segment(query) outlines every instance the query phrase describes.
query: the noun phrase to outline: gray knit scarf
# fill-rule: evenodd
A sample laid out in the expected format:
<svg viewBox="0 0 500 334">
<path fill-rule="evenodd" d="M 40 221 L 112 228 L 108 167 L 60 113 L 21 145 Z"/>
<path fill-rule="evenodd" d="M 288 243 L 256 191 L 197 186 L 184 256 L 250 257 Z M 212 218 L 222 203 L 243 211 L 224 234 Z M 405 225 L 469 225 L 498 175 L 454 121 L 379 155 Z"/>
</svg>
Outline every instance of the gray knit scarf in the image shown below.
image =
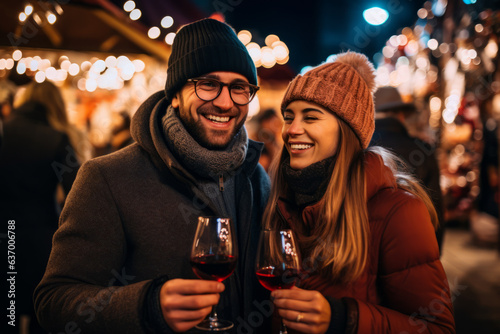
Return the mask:
<svg viewBox="0 0 500 334">
<path fill-rule="evenodd" d="M 242 127 L 225 150 L 210 150 L 200 145 L 188 132 L 172 106 L 169 106 L 165 115 L 162 119 L 162 123 L 168 147 L 182 164 L 187 169 L 192 173 L 202 177 L 215 179 L 219 176 L 238 169 L 243 164 L 248 148 L 248 139 L 245 127 Z"/>
</svg>

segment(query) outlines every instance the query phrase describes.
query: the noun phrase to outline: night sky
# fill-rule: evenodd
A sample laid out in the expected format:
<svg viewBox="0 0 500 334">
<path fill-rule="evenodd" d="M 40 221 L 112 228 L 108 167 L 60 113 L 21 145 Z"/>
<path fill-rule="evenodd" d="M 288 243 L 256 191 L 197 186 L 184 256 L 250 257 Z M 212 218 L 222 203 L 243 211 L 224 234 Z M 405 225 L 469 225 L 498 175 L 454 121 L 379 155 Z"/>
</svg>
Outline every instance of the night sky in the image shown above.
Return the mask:
<svg viewBox="0 0 500 334">
<path fill-rule="evenodd" d="M 249 30 L 254 36 L 253 40 L 262 46 L 267 35 L 276 34 L 286 43 L 290 51 L 290 60 L 288 64 L 296 73 L 305 65 L 316 65 L 322 62 L 331 54 L 349 50 L 360 51 L 372 58 L 375 53 L 380 51 L 389 37 L 400 32 L 406 26 L 411 26 L 416 22 L 418 9 L 422 7 L 424 1 L 410 0 L 390 0 L 386 1 L 368 0 L 333 1 L 323 0 L 289 1 L 259 0 L 217 0 L 213 1 L 197 0 L 191 0 L 208 15 L 217 10 L 222 11 L 227 21 L 238 31 L 245 29 Z M 390 15 L 387 22 L 378 27 L 372 26 L 365 22 L 362 16 L 363 10 L 373 6 L 382 7 L 395 15 Z"/>
</svg>

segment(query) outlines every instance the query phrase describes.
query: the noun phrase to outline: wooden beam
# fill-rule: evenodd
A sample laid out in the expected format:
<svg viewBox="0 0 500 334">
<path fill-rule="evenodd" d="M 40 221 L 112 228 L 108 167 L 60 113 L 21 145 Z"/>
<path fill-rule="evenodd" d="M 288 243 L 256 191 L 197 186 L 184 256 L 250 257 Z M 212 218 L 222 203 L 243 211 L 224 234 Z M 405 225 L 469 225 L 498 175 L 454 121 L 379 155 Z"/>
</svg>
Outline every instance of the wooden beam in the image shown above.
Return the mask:
<svg viewBox="0 0 500 334">
<path fill-rule="evenodd" d="M 110 26 L 122 34 L 128 39 L 134 43 L 148 53 L 157 57 L 167 62 L 169 57 L 171 53 L 171 48 L 164 43 L 163 43 L 149 39 L 145 34 L 141 32 L 136 29 L 131 28 L 127 23 L 119 20 L 108 13 L 100 9 L 94 9 L 93 11 L 96 17 L 97 17 Z"/>
</svg>

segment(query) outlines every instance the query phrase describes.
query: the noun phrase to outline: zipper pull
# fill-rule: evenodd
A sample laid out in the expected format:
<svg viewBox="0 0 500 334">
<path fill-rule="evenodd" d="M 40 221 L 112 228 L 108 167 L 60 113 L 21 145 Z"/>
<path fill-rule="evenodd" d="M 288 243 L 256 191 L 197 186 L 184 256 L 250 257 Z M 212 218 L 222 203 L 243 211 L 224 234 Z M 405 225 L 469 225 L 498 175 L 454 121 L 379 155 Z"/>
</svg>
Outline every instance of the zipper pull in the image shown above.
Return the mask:
<svg viewBox="0 0 500 334">
<path fill-rule="evenodd" d="M 219 178 L 219 189 L 221 192 L 224 191 L 224 182 L 223 175 L 220 175 Z"/>
</svg>

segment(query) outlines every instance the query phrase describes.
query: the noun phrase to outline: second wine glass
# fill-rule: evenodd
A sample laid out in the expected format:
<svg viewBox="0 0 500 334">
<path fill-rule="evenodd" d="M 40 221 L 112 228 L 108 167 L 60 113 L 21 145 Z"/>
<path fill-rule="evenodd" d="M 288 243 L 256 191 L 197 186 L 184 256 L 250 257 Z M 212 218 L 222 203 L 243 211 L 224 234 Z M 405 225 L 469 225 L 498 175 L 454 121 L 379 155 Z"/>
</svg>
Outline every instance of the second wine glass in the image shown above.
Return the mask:
<svg viewBox="0 0 500 334">
<path fill-rule="evenodd" d="M 221 282 L 228 278 L 235 271 L 238 255 L 238 249 L 231 219 L 218 217 L 199 217 L 196 233 L 193 242 L 190 261 L 193 271 L 200 279 L 211 280 L 215 280 Z M 217 317 L 215 304 L 211 313 L 206 319 L 195 327 L 207 331 L 223 331 L 231 328 L 234 326 L 232 322 L 226 320 L 222 320 Z"/>
<path fill-rule="evenodd" d="M 256 274 L 258 279 L 262 286 L 271 291 L 279 289 L 289 289 L 298 283 L 300 272 L 300 264 L 301 262 L 299 250 L 293 233 L 291 229 L 274 230 L 266 229 L 261 231 L 258 248 L 256 263 Z M 280 334 L 287 334 L 287 330 L 282 320 L 281 325 Z"/>
</svg>

